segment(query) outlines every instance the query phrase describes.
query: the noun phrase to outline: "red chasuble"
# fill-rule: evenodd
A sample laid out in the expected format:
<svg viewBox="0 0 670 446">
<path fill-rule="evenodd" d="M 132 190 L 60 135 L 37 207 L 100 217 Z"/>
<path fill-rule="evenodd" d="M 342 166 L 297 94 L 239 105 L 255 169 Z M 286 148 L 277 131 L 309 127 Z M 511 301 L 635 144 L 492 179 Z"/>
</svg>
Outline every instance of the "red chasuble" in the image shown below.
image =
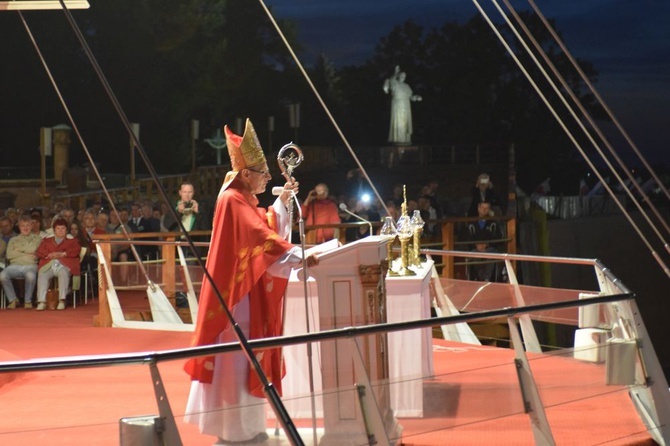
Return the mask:
<svg viewBox="0 0 670 446">
<path fill-rule="evenodd" d="M 258 202 L 255 196 L 241 190 L 237 179 L 219 196 L 215 212 L 211 242 L 206 267 L 231 312 L 234 307 L 245 295 L 249 294 L 250 304 L 250 338 L 255 339 L 282 335 L 282 298 L 287 285 L 287 279 L 274 277 L 266 273 L 266 269 L 293 246 L 274 231 L 274 213 L 257 207 Z M 229 322 L 209 281 L 203 280 L 199 301 L 199 307 L 193 344 L 197 346 L 214 344 L 223 330 L 229 326 Z M 255 351 L 256 357 L 267 376 L 281 395 L 281 380 L 283 373 L 281 359 L 281 348 Z M 193 379 L 205 383 L 212 383 L 214 356 L 190 359 L 184 367 Z M 263 397 L 262 384 L 250 367 L 249 391 L 253 396 Z"/>
</svg>

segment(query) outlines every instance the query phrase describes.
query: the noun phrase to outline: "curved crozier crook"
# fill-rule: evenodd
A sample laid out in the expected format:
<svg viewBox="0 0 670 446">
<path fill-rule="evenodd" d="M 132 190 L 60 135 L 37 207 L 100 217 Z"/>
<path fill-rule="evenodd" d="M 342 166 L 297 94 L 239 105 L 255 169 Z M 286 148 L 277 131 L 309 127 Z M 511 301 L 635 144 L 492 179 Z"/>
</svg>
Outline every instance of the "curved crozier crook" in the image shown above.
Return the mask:
<svg viewBox="0 0 670 446">
<path fill-rule="evenodd" d="M 278 164 L 282 174 L 288 182 L 293 182 L 292 178 L 293 170 L 299 166 L 305 158 L 299 146 L 291 142 L 285 145 L 279 150 L 277 158 Z"/>
</svg>

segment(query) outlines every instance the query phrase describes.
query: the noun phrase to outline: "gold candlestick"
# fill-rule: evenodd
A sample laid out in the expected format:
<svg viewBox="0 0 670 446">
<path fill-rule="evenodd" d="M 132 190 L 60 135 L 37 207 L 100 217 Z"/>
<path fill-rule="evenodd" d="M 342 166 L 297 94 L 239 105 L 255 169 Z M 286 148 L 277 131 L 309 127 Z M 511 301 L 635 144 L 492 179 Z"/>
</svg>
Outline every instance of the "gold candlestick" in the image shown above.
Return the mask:
<svg viewBox="0 0 670 446">
<path fill-rule="evenodd" d="M 380 231 L 380 236 L 388 236 L 387 247 L 387 255 L 386 260 L 388 264 L 388 274 L 392 276 L 397 276 L 398 274 L 393 270 L 392 265 L 393 260 L 392 247 L 393 244 L 397 235 L 397 229 L 393 220 L 391 216 L 385 216 L 384 223 Z"/>
<path fill-rule="evenodd" d="M 414 236 L 413 243 L 413 255 L 411 260 L 411 264 L 415 266 L 421 266 L 420 251 L 420 239 L 422 232 L 425 223 L 421 217 L 419 210 L 415 210 L 412 217 L 410 221 L 413 227 L 414 231 L 413 236 Z"/>
<path fill-rule="evenodd" d="M 411 220 L 408 215 L 402 215 L 398 221 L 397 225 L 398 237 L 401 243 L 401 267 L 397 274 L 401 276 L 413 276 L 417 274 L 408 268 L 410 264 L 409 259 L 410 254 L 409 251 L 409 241 L 413 235 L 413 229 L 411 224 Z"/>
<path fill-rule="evenodd" d="M 417 274 L 408 268 L 409 264 L 409 248 L 408 243 L 413 234 L 413 230 L 410 218 L 407 213 L 406 185 L 403 185 L 403 202 L 401 206 L 402 215 L 401 216 L 396 224 L 398 238 L 401 244 L 401 268 L 396 274 L 400 276 L 412 276 Z"/>
</svg>

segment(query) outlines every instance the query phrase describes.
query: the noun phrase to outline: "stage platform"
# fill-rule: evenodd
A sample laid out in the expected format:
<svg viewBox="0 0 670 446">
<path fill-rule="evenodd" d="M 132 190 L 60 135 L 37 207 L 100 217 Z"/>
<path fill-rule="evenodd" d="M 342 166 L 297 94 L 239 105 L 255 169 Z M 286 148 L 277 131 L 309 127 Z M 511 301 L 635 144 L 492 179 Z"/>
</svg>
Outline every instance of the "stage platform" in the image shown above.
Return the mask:
<svg viewBox="0 0 670 446">
<path fill-rule="evenodd" d="M 135 365 L 0 375 L 0 444 L 5 446 L 22 445 L 119 445 L 119 419 L 158 414 L 148 366 Z M 434 376 L 412 376 L 404 379 L 421 380 L 423 390 L 423 418 L 397 418 L 403 428 L 402 445 L 534 445 L 529 417 L 524 411 L 515 368 L 513 350 L 486 346 L 477 346 L 433 339 L 432 351 L 434 368 Z M 604 385 L 604 365 L 579 361 L 568 351 L 545 355 L 528 354 L 556 443 L 561 445 L 655 445 L 630 401 L 626 387 Z M 94 327 L 92 322 L 97 310 L 97 301 L 62 311 L 0 310 L 0 361 L 52 357 L 153 351 L 187 347 L 191 337 L 190 333 Z M 215 438 L 198 433 L 197 427 L 182 422 L 190 383 L 182 369 L 183 361 L 161 363 L 159 367 L 184 446 L 213 445 Z M 312 419 L 294 419 L 307 444 L 312 444 Z M 275 421 L 268 418 L 269 445 L 289 444 L 280 431 L 275 438 Z"/>
</svg>

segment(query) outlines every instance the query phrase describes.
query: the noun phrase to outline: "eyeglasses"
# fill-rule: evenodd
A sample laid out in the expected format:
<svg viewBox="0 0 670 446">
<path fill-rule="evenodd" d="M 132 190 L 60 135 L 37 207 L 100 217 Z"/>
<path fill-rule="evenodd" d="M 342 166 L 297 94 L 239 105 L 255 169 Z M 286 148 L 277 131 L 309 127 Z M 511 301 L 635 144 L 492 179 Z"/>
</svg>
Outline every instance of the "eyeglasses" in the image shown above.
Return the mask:
<svg viewBox="0 0 670 446">
<path fill-rule="evenodd" d="M 260 174 L 264 176 L 271 176 L 270 171 L 268 170 L 257 170 L 249 168 L 246 169 L 249 170 L 249 171 Z"/>
</svg>

